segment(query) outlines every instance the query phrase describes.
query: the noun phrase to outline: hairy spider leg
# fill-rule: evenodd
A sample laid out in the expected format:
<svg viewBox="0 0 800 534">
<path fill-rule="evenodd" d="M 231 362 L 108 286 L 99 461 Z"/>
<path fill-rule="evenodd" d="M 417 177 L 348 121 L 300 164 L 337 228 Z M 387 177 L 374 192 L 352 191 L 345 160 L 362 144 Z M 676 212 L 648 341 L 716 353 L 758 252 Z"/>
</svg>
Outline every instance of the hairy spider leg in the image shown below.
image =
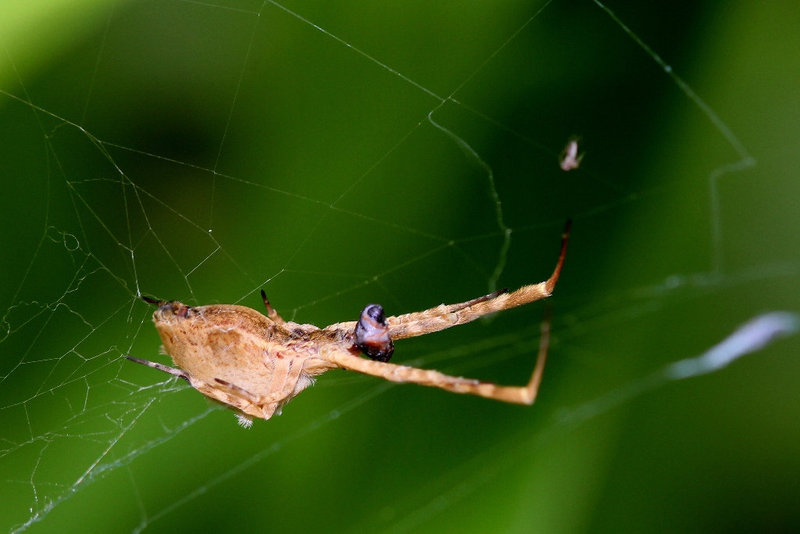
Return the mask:
<svg viewBox="0 0 800 534">
<path fill-rule="evenodd" d="M 503 294 L 508 293 L 508 289 L 504 288 L 474 299 L 461 303 L 457 304 L 447 305 L 448 311 L 451 312 L 459 311 L 463 309 L 471 307 L 475 305 L 486 301 L 491 300 Z"/>
<path fill-rule="evenodd" d="M 220 388 L 226 390 L 230 394 L 247 400 L 252 404 L 258 403 L 260 399 L 259 396 L 230 382 L 215 377 L 214 381 Z"/>
<path fill-rule="evenodd" d="M 328 359 L 342 368 L 400 383 L 410 383 L 439 388 L 450 392 L 476 395 L 486 398 L 509 403 L 531 405 L 536 399 L 545 364 L 550 335 L 550 322 L 549 318 L 541 323 L 541 335 L 537 360 L 528 384 L 524 386 L 507 386 L 449 375 L 433 370 L 428 370 L 365 359 L 342 351 L 336 351 L 327 355 Z"/>
<path fill-rule="evenodd" d="M 387 318 L 391 340 L 403 339 L 427 334 L 470 322 L 488 314 L 527 304 L 551 296 L 562 270 L 566 255 L 571 221 L 567 221 L 562 235 L 561 248 L 557 263 L 550 277 L 545 281 L 535 284 L 525 286 L 509 293 L 504 289 L 463 303 L 448 305 L 442 305 L 420 312 L 416 312 Z"/>
</svg>

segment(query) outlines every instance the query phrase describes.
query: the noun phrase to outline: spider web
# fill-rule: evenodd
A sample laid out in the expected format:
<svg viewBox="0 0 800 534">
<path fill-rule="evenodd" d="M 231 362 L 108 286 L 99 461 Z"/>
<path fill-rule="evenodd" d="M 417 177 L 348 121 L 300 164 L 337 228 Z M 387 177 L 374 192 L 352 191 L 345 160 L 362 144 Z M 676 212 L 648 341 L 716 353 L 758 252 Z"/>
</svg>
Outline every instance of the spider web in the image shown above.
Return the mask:
<svg viewBox="0 0 800 534">
<path fill-rule="evenodd" d="M 0 329 L 0 492 L 3 526 L 10 531 L 231 529 L 298 531 L 546 531 L 695 530 L 752 524 L 786 530 L 797 527 L 798 426 L 796 337 L 772 343 L 797 331 L 798 288 L 797 117 L 789 108 L 797 71 L 779 64 L 799 47 L 791 16 L 763 6 L 718 11 L 709 3 L 631 5 L 559 0 L 498 5 L 348 4 L 230 0 L 215 2 L 108 2 L 0 8 L 0 96 L 3 174 L 3 283 Z M 524 408 L 333 372 L 287 406 L 284 415 L 242 431 L 227 410 L 211 405 L 184 383 L 124 360 L 126 354 L 164 362 L 143 294 L 194 304 L 237 303 L 259 308 L 262 287 L 284 318 L 321 325 L 355 318 L 365 303 L 380 302 L 393 315 L 546 279 L 556 260 L 561 226 L 569 216 L 575 221 L 566 267 L 553 299 L 454 330 L 397 343 L 395 361 L 515 385 L 529 375 L 543 316 L 554 317 L 550 359 L 536 407 Z M 557 163 L 565 142 L 577 134 L 585 157 L 580 168 L 565 174 Z"/>
</svg>

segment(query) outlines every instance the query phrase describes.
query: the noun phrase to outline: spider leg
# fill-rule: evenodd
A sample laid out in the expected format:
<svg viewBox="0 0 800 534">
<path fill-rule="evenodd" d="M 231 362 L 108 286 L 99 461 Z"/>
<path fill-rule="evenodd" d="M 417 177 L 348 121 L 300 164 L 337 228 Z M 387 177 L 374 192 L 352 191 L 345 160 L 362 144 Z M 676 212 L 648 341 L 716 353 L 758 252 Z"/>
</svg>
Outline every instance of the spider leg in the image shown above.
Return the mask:
<svg viewBox="0 0 800 534">
<path fill-rule="evenodd" d="M 191 377 L 187 373 L 180 369 L 170 367 L 159 363 L 137 358 L 127 354 L 125 357 L 132 361 L 164 372 L 181 378 L 190 382 L 191 382 Z"/>
<path fill-rule="evenodd" d="M 259 402 L 259 396 L 250 392 L 247 390 L 225 380 L 218 378 L 214 378 L 215 383 L 220 389 L 225 390 L 229 393 L 245 399 L 254 404 Z"/>
<path fill-rule="evenodd" d="M 390 338 L 394 340 L 427 334 L 470 322 L 488 314 L 527 304 L 551 296 L 562 270 L 566 254 L 571 221 L 567 221 L 562 237 L 561 248 L 557 263 L 550 277 L 546 280 L 537 284 L 528 285 L 509 293 L 504 289 L 463 303 L 448 305 L 441 305 L 424 311 L 406 314 L 387 318 Z"/>
<path fill-rule="evenodd" d="M 150 304 L 157 306 L 157 307 L 160 306 L 165 302 L 152 297 L 145 295 L 141 295 L 140 298 L 144 301 Z"/>
<path fill-rule="evenodd" d="M 267 316 L 274 322 L 278 324 L 282 324 L 286 322 L 271 305 L 268 299 L 264 290 L 262 288 L 261 292 L 261 296 L 264 304 L 267 310 Z"/>
<path fill-rule="evenodd" d="M 276 412 L 280 414 L 280 408 L 306 387 L 311 384 L 311 380 L 305 381 L 301 380 L 303 369 L 302 362 L 286 359 L 281 361 L 276 365 L 268 392 L 257 394 L 231 382 L 217 377 L 213 378 L 214 382 L 209 389 L 212 393 L 207 392 L 205 387 L 200 391 L 240 412 L 245 413 L 245 421 L 248 416 L 256 415 L 261 418 L 269 420 Z M 236 415 L 241 425 L 246 426 L 239 414 Z M 221 391 L 224 396 L 220 396 Z"/>
<path fill-rule="evenodd" d="M 462 310 L 483 302 L 491 300 L 503 294 L 508 293 L 508 289 L 504 289 L 498 290 L 486 295 L 458 304 L 446 305 L 448 312 L 453 312 Z"/>
<path fill-rule="evenodd" d="M 297 382 L 302 372 L 302 364 L 287 366 L 284 369 L 276 370 L 274 386 L 268 395 L 259 395 L 226 380 L 215 377 L 214 380 L 216 387 L 233 395 L 244 399 L 254 405 L 266 405 L 291 399 Z"/>
<path fill-rule="evenodd" d="M 542 323 L 539 349 L 536 363 L 529 381 L 525 386 L 508 386 L 448 375 L 437 371 L 405 366 L 365 359 L 343 351 L 336 351 L 327 355 L 328 359 L 342 368 L 400 383 L 412 383 L 437 388 L 456 393 L 470 394 L 509 403 L 530 405 L 535 401 L 544 369 L 550 334 L 550 323 L 549 319 Z"/>
</svg>

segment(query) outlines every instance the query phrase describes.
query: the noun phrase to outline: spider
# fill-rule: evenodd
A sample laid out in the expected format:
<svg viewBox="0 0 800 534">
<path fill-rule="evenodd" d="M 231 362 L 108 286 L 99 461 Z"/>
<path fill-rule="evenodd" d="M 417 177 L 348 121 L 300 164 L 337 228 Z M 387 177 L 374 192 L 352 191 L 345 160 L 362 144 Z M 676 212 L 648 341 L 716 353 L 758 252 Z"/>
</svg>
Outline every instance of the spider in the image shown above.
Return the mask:
<svg viewBox="0 0 800 534">
<path fill-rule="evenodd" d="M 527 304 L 550 296 L 561 272 L 565 257 L 570 223 L 568 221 L 562 236 L 561 250 L 555 269 L 546 281 L 525 286 L 512 292 L 502 290 L 458 304 L 436 306 L 427 310 L 387 318 L 381 305 L 371 304 L 364 308 L 358 321 L 336 323 L 323 328 L 284 320 L 270 304 L 263 289 L 261 293 L 267 315 L 247 307 L 236 305 L 189 306 L 177 301 L 162 301 L 142 296 L 145 301 L 158 306 L 152 317 L 163 343 L 163 351 L 171 356 L 178 369 L 127 355 L 128 359 L 184 379 L 194 388 L 209 398 L 232 409 L 243 427 L 250 427 L 254 417 L 267 420 L 279 413 L 285 404 L 313 383 L 316 376 L 333 369 L 346 369 L 396 382 L 405 382 L 440 388 L 450 392 L 471 394 L 504 402 L 531 405 L 535 400 L 543 371 L 549 337 L 549 322 L 543 322 L 538 358 L 529 381 L 526 386 L 507 386 L 444 374 L 437 371 L 387 363 L 393 354 L 393 341 L 427 334 L 470 322 L 491 313 Z"/>
</svg>

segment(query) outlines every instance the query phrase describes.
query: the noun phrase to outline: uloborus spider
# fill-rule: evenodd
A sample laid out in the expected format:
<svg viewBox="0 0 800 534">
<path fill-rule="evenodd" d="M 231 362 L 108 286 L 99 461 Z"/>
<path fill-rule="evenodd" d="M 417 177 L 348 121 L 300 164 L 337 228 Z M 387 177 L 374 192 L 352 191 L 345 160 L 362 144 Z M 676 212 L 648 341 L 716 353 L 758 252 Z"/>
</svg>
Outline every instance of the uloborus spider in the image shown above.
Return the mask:
<svg viewBox="0 0 800 534">
<path fill-rule="evenodd" d="M 550 296 L 560 275 L 565 258 L 570 225 L 568 221 L 563 234 L 560 254 L 554 270 L 548 280 L 509 292 L 502 290 L 465 302 L 387 318 L 381 306 L 374 303 L 365 307 L 359 320 L 333 324 L 321 329 L 317 326 L 286 321 L 273 309 L 262 289 L 262 296 L 268 315 L 237 305 L 188 306 L 176 301 L 161 301 L 144 297 L 146 301 L 157 306 L 153 319 L 162 341 L 164 351 L 171 356 L 177 368 L 128 356 L 130 360 L 185 379 L 194 388 L 208 397 L 234 410 L 242 426 L 249 427 L 253 418 L 268 419 L 281 410 L 282 406 L 312 384 L 316 376 L 333 369 L 344 369 L 378 377 L 395 382 L 405 382 L 440 388 L 450 392 L 471 394 L 504 402 L 531 405 L 535 400 L 543 371 L 549 337 L 549 322 L 543 323 L 538 359 L 528 384 L 524 386 L 507 386 L 447 375 L 437 371 L 388 363 L 397 340 L 423 335 L 473 321 L 488 314 L 530 303 Z"/>
</svg>

